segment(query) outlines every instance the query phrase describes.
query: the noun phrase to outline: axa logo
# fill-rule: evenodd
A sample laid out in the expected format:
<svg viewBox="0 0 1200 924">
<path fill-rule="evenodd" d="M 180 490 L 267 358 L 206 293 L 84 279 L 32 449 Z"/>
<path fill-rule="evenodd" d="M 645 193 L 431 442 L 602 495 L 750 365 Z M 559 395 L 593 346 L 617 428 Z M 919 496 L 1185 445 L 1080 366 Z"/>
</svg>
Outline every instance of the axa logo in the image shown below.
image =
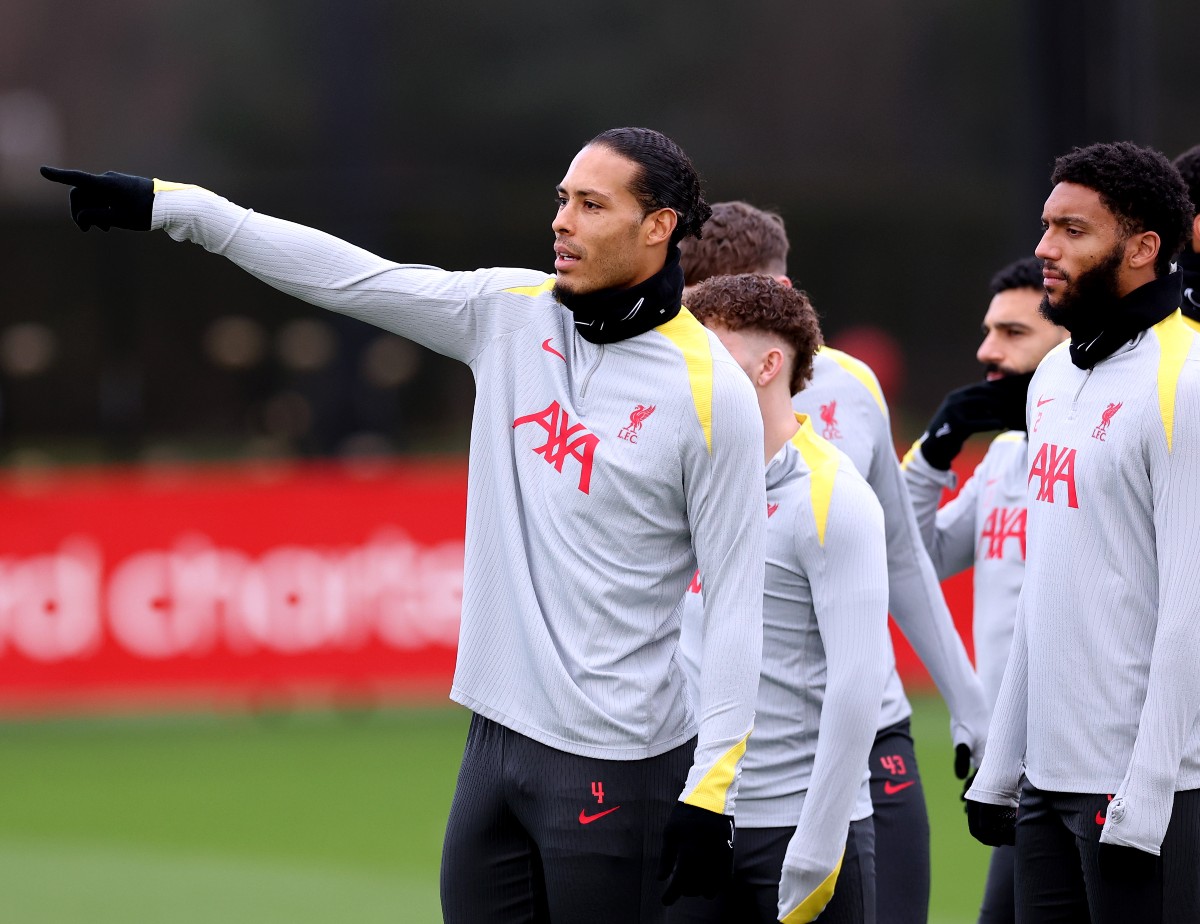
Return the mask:
<svg viewBox="0 0 1200 924">
<path fill-rule="evenodd" d="M 1056 487 L 1061 483 L 1065 488 L 1069 508 L 1078 508 L 1078 498 L 1075 479 L 1075 468 L 1076 450 L 1068 447 L 1062 447 L 1049 443 L 1043 443 L 1037 453 L 1031 466 L 1027 484 L 1031 484 L 1035 476 L 1040 479 L 1036 500 L 1056 504 Z"/>
<path fill-rule="evenodd" d="M 827 404 L 820 405 L 819 415 L 824 425 L 822 432 L 823 438 L 831 440 L 837 439 L 841 439 L 841 435 L 838 429 L 836 416 L 837 404 L 836 400 L 832 400 Z"/>
<path fill-rule="evenodd" d="M 1015 539 L 1019 544 L 1021 561 L 1025 559 L 1026 551 L 1026 533 L 1027 509 L 1023 507 L 994 507 L 988 515 L 980 534 L 980 544 L 984 559 L 1003 559 L 1006 540 Z"/>
<path fill-rule="evenodd" d="M 1105 441 L 1107 429 L 1115 415 L 1123 405 L 1123 401 L 1118 403 L 1109 403 L 1102 413 L 1100 422 L 1092 432 L 1092 437 L 1100 441 Z"/>
<path fill-rule="evenodd" d="M 631 413 L 628 425 L 619 431 L 618 437 L 631 443 L 637 444 L 639 434 L 645 421 L 656 411 L 656 405 L 647 406 L 638 404 Z"/>
<path fill-rule="evenodd" d="M 580 470 L 578 486 L 580 491 L 589 495 L 595 449 L 599 444 L 599 438 L 586 429 L 582 423 L 571 424 L 568 413 L 556 400 L 543 410 L 517 418 L 512 425 L 514 429 L 526 424 L 534 424 L 545 430 L 546 440 L 542 445 L 533 447 L 533 451 L 542 457 L 561 473 L 567 459 L 571 458 L 579 462 Z"/>
</svg>

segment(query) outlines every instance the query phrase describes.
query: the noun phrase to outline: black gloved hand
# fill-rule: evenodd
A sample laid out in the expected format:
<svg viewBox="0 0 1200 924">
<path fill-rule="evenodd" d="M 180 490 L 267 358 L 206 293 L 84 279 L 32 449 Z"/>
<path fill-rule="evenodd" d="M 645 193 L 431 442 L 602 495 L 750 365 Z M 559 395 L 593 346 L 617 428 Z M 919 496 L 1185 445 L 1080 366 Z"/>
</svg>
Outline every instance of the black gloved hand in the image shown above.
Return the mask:
<svg viewBox="0 0 1200 924">
<path fill-rule="evenodd" d="M 955 746 L 955 754 L 954 771 L 956 778 L 965 781 L 960 798 L 965 804 L 967 800 L 966 794 L 974 781 L 976 773 L 971 771 L 971 754 L 969 746 L 963 742 Z"/>
<path fill-rule="evenodd" d="M 971 752 L 969 746 L 963 742 L 955 746 L 954 772 L 957 779 L 963 780 L 967 778 L 971 768 Z"/>
<path fill-rule="evenodd" d="M 1008 376 L 964 387 L 949 393 L 931 420 L 920 446 L 922 454 L 930 465 L 940 470 L 947 471 L 969 436 L 975 433 L 997 430 L 1017 429 L 1024 430 L 1026 426 L 1026 397 L 1032 373 Z"/>
<path fill-rule="evenodd" d="M 733 868 L 734 818 L 681 802 L 676 802 L 664 830 L 662 855 L 658 875 L 659 881 L 669 878 L 662 900 L 665 905 L 671 905 L 681 896 L 702 895 L 707 898 L 714 898 L 732 879 Z"/>
<path fill-rule="evenodd" d="M 1132 847 L 1101 842 L 1099 846 L 1098 859 L 1100 874 L 1106 880 L 1131 884 L 1146 882 L 1154 876 L 1156 865 L 1158 858 L 1151 854 Z"/>
<path fill-rule="evenodd" d="M 93 174 L 82 171 L 42 166 L 40 172 L 46 179 L 72 187 L 69 198 L 72 217 L 76 224 L 85 232 L 94 226 L 106 231 L 113 227 L 147 232 L 151 228 L 154 191 L 154 182 L 150 179 L 110 171 L 103 174 Z"/>
<path fill-rule="evenodd" d="M 975 839 L 988 846 L 1015 846 L 1015 830 L 1017 809 L 1007 806 L 990 804 L 966 799 L 966 809 L 969 831 Z"/>
</svg>

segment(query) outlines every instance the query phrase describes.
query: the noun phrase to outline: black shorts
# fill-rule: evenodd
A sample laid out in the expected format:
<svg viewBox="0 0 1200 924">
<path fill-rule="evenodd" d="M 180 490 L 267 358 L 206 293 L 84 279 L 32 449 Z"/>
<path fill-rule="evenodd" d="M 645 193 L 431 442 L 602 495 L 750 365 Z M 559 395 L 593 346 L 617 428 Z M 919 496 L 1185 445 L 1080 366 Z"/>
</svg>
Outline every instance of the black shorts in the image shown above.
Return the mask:
<svg viewBox="0 0 1200 924">
<path fill-rule="evenodd" d="M 441 898 L 445 924 L 570 923 L 663 922 L 666 910 L 660 901 L 666 884 L 657 880 L 663 829 L 685 783 L 693 758 L 695 740 L 651 759 L 628 761 L 587 758 L 559 751 L 476 715 L 471 724 L 446 831 L 441 870 Z"/>
<path fill-rule="evenodd" d="M 725 893 L 712 900 L 696 897 L 681 898 L 668 912 L 668 924 L 775 924 L 778 920 L 778 887 L 786 851 L 796 828 L 740 828 L 735 833 L 735 870 L 733 883 Z M 875 924 L 874 839 L 872 819 L 868 818 L 850 823 L 842 866 L 836 882 L 833 896 L 817 919 L 822 924 Z"/>
<path fill-rule="evenodd" d="M 1104 878 L 1099 871 L 1099 844 L 1110 795 L 1045 792 L 1024 780 L 1017 820 L 1015 887 L 1016 917 L 1023 924 L 1066 921 L 1089 921 L 1095 924 L 1194 924 L 1200 920 L 1200 790 L 1176 792 L 1171 817 L 1152 876 L 1143 882 L 1119 882 Z"/>
<path fill-rule="evenodd" d="M 875 833 L 875 858 L 877 917 L 878 924 L 927 924 L 930 887 L 929 825 L 924 796 L 910 730 L 910 721 L 906 719 L 878 732 L 870 754 L 870 783 Z"/>
</svg>

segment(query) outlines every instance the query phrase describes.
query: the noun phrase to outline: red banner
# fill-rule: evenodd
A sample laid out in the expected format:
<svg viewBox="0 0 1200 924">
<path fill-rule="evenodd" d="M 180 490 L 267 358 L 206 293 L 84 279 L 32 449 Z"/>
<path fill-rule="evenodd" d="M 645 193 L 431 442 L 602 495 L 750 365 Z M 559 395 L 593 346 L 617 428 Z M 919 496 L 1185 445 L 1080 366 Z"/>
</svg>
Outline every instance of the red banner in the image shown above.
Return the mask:
<svg viewBox="0 0 1200 924">
<path fill-rule="evenodd" d="M 18 711 L 218 703 L 271 707 L 316 700 L 353 705 L 397 697 L 445 697 L 453 671 L 461 601 L 466 465 L 459 459 L 432 463 L 393 463 L 357 469 L 327 465 L 82 471 L 5 477 L 0 487 L 0 710 Z M 970 574 L 947 583 L 948 597 L 961 629 L 970 627 Z M 929 680 L 907 644 L 897 635 L 897 660 L 905 680 L 919 685 Z"/>
<path fill-rule="evenodd" d="M 461 600 L 466 468 L 461 460 L 443 463 L 376 466 L 367 471 L 317 466 L 43 474 L 0 481 L 0 701 L 0 708 L 81 707 L 223 699 L 272 704 L 315 695 L 361 701 L 398 691 L 445 696 L 452 674 Z"/>
</svg>

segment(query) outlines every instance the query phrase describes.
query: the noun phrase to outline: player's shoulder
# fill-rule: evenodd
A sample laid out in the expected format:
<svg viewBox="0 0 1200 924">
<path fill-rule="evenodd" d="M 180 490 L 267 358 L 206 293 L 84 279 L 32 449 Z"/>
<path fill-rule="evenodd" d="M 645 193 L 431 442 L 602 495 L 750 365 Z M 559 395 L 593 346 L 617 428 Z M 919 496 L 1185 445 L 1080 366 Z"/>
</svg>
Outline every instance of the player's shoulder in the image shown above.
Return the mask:
<svg viewBox="0 0 1200 924">
<path fill-rule="evenodd" d="M 867 398 L 877 406 L 882 413 L 887 414 L 887 406 L 877 377 L 872 369 L 863 361 L 843 351 L 827 346 L 821 346 L 814 357 L 812 386 L 820 386 L 834 382 L 844 385 L 848 385 L 862 397 Z"/>
<path fill-rule="evenodd" d="M 795 464 L 799 475 L 797 483 L 815 523 L 818 541 L 823 547 L 832 523 L 840 530 L 848 523 L 866 516 L 869 521 L 874 515 L 882 524 L 882 511 L 874 492 L 846 454 L 816 432 L 806 415 L 797 414 L 801 426 L 789 442 L 796 454 Z"/>
</svg>

